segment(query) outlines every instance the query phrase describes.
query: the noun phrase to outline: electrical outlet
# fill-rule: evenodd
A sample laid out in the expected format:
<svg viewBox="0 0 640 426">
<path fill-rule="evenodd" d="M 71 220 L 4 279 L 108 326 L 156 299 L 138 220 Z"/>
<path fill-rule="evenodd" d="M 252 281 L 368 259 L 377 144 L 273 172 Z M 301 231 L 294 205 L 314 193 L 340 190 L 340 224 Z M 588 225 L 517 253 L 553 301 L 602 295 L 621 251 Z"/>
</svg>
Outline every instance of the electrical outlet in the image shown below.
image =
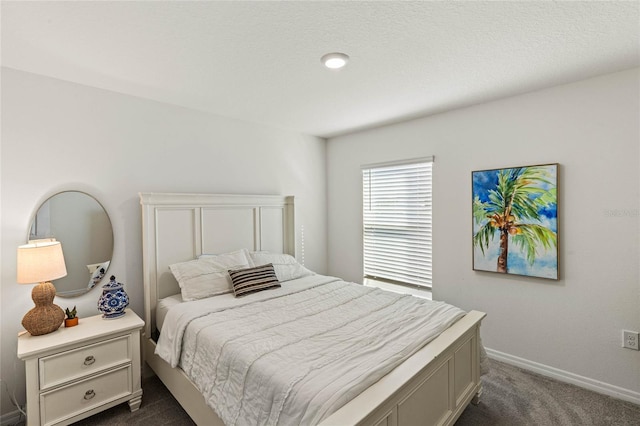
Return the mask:
<svg viewBox="0 0 640 426">
<path fill-rule="evenodd" d="M 638 332 L 623 330 L 623 347 L 635 350 L 640 350 L 639 345 L 640 333 Z"/>
</svg>

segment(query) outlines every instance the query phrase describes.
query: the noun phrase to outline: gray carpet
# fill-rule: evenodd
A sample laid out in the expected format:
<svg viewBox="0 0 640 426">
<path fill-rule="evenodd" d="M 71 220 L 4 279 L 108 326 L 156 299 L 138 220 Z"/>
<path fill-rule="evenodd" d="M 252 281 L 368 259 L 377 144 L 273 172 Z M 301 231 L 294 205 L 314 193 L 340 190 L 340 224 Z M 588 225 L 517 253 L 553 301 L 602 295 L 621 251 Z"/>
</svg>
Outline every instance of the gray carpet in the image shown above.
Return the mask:
<svg viewBox="0 0 640 426">
<path fill-rule="evenodd" d="M 526 426 L 640 426 L 640 406 L 608 397 L 576 386 L 560 382 L 490 359 L 490 372 L 482 377 L 483 391 L 480 404 L 476 406 L 470 405 L 456 422 L 456 426 L 504 426 L 521 425 Z"/>
<path fill-rule="evenodd" d="M 558 382 L 497 361 L 489 360 L 490 372 L 482 378 L 484 390 L 479 406 L 468 406 L 455 426 L 569 426 L 640 426 L 640 406 L 621 401 L 570 385 Z M 159 380 L 155 377 L 143 381 L 143 397 L 141 409 L 132 414 L 125 403 L 75 424 L 86 426 L 190 425 L 194 424 Z"/>
</svg>

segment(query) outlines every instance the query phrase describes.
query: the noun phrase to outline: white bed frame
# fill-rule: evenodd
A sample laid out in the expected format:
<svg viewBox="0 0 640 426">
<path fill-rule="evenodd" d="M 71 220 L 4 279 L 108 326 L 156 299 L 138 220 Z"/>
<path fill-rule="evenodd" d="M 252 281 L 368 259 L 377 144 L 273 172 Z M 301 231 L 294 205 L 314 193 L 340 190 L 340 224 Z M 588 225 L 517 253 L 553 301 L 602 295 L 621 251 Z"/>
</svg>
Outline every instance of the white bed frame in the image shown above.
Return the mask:
<svg viewBox="0 0 640 426">
<path fill-rule="evenodd" d="M 244 248 L 296 255 L 295 244 L 294 197 L 277 196 L 141 193 L 143 242 L 143 261 L 145 308 L 145 328 L 143 340 L 143 358 L 197 424 L 222 426 L 223 422 L 209 406 L 191 381 L 181 369 L 171 367 L 154 353 L 156 344 L 155 307 L 159 299 L 179 293 L 179 287 L 168 268 L 170 264 L 192 259 L 203 253 L 222 253 Z M 322 422 L 322 425 L 373 425 L 402 426 L 425 425 L 452 425 L 470 402 L 477 402 L 481 392 L 480 373 L 480 325 L 485 313 L 472 311 L 399 366 Z"/>
</svg>

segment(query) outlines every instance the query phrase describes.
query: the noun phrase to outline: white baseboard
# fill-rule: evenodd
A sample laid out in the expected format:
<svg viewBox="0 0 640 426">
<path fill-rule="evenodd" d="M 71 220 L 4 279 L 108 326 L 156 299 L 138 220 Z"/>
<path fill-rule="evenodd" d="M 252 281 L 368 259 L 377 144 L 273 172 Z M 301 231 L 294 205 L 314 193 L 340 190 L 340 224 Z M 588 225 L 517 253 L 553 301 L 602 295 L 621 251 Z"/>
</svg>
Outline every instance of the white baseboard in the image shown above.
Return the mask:
<svg viewBox="0 0 640 426">
<path fill-rule="evenodd" d="M 12 411 L 14 412 L 7 413 L 1 416 L 0 417 L 0 425 L 3 426 L 15 425 L 22 421 L 21 425 L 22 424 L 24 424 L 24 417 L 21 417 L 21 415 L 20 411 L 16 410 Z"/>
<path fill-rule="evenodd" d="M 562 370 L 502 352 L 486 348 L 488 357 L 535 373 L 555 379 L 559 381 L 572 384 L 595 392 L 640 405 L 640 392 L 637 392 L 599 381 Z"/>
</svg>

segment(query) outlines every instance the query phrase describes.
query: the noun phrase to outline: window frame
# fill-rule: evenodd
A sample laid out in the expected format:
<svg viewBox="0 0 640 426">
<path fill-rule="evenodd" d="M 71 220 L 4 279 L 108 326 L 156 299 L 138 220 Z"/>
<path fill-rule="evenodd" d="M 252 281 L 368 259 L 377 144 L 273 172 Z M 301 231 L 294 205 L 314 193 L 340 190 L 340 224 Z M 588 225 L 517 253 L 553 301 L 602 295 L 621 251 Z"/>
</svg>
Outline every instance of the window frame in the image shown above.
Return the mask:
<svg viewBox="0 0 640 426">
<path fill-rule="evenodd" d="M 362 197 L 361 214 L 362 226 L 361 230 L 363 263 L 362 272 L 365 282 L 369 280 L 379 281 L 424 290 L 431 290 L 433 283 L 432 277 L 433 271 L 432 255 L 433 249 L 432 219 L 433 215 L 433 170 L 434 156 L 430 156 L 405 160 L 361 165 L 361 183 Z M 372 175 L 366 176 L 367 171 L 397 168 L 401 169 L 405 166 L 414 171 L 408 171 L 404 179 L 408 185 L 417 185 L 426 184 L 422 194 L 416 195 L 412 192 L 406 200 L 410 200 L 405 206 L 425 203 L 423 212 L 418 205 L 418 210 L 412 210 L 413 214 L 408 215 L 404 214 L 380 212 L 380 217 L 385 217 L 391 222 L 403 219 L 407 221 L 406 229 L 415 224 L 414 230 L 408 230 L 403 234 L 401 225 L 387 225 L 387 236 L 384 236 L 384 225 L 378 228 L 383 230 L 379 237 L 374 236 L 375 231 L 371 231 L 371 220 L 367 216 L 367 202 L 371 203 L 371 197 L 380 199 L 380 192 L 372 195 L 371 190 Z M 414 236 L 416 232 L 424 232 L 418 237 L 421 241 L 411 246 L 415 246 L 409 250 L 420 254 L 415 259 L 408 257 L 409 253 L 402 249 L 398 250 L 390 249 L 388 253 L 398 255 L 404 264 L 402 268 L 391 267 L 391 269 L 404 270 L 408 272 L 403 277 L 401 273 L 387 271 L 379 272 L 385 267 L 372 268 L 367 266 L 376 255 L 367 253 L 373 243 L 377 241 L 383 245 L 391 239 L 404 235 L 404 240 L 408 241 L 407 236 Z M 415 270 L 411 269 L 412 265 L 418 265 L 424 271 L 417 275 Z M 425 176 L 418 176 L 421 172 L 417 169 L 422 165 L 426 165 Z M 382 210 L 393 210 L 393 205 L 385 204 L 387 208 Z M 403 178 L 400 170 L 396 170 L 398 177 Z M 400 190 L 398 195 L 407 195 Z M 428 182 L 419 182 L 424 178 Z M 399 252 L 405 252 L 405 258 Z M 381 265 L 386 262 L 379 259 Z M 394 181 L 389 181 L 393 187 Z M 377 258 L 385 255 L 378 254 Z M 406 247 L 403 242 L 401 247 Z"/>
</svg>

